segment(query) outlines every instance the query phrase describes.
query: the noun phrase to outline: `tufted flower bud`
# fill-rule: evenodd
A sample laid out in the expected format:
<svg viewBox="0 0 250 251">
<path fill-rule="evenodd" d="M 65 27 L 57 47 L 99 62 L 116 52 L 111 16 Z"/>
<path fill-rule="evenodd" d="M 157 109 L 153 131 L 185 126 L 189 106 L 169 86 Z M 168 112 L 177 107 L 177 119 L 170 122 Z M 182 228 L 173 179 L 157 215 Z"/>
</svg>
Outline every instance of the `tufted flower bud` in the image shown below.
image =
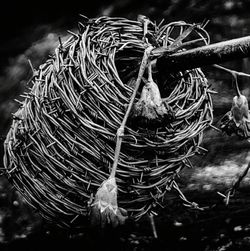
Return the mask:
<svg viewBox="0 0 250 251">
<path fill-rule="evenodd" d="M 142 90 L 140 99 L 135 104 L 133 108 L 132 113 L 131 115 L 133 119 L 137 118 L 137 124 L 139 120 L 139 124 L 148 126 L 151 125 L 160 125 L 165 120 L 170 119 L 173 117 L 173 113 L 171 111 L 170 107 L 164 102 L 162 100 L 159 89 L 156 83 L 152 81 L 148 81 L 144 86 Z"/>
<path fill-rule="evenodd" d="M 117 198 L 117 188 L 116 181 L 114 177 L 110 177 L 102 183 L 97 192 L 94 201 L 91 206 L 91 225 L 94 226 L 99 226 L 103 228 L 108 225 L 111 225 L 112 227 L 116 227 L 125 223 L 125 221 L 127 218 L 127 214 L 126 210 L 118 207 Z"/>
<path fill-rule="evenodd" d="M 234 96 L 231 111 L 231 115 L 234 122 L 237 127 L 238 127 L 244 123 L 245 121 L 250 122 L 249 117 L 249 111 L 247 98 L 244 95 Z"/>
<path fill-rule="evenodd" d="M 249 111 L 247 98 L 243 95 L 239 94 L 239 95 L 234 97 L 233 100 L 232 106 L 230 111 L 225 114 L 220 121 L 220 129 L 225 132 L 229 135 L 231 135 L 235 133 L 237 135 L 242 139 L 247 139 L 250 143 L 250 126 Z"/>
</svg>

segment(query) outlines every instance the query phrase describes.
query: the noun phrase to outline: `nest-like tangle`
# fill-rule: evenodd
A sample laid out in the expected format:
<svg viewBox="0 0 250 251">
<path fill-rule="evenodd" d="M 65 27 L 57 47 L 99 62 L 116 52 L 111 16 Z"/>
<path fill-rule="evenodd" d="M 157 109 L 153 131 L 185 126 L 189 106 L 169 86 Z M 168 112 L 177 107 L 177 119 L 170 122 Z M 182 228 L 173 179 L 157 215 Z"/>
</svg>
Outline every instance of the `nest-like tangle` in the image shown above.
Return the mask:
<svg viewBox="0 0 250 251">
<path fill-rule="evenodd" d="M 133 21 L 123 18 L 100 17 L 96 19 L 84 19 L 77 34 L 72 34 L 67 41 L 58 44 L 53 56 L 40 66 L 32 80 L 32 86 L 13 117 L 13 122 L 6 139 L 4 162 L 8 178 L 32 206 L 36 208 L 45 218 L 66 226 L 80 226 L 88 214 L 89 202 L 102 182 L 108 178 L 114 157 L 115 141 L 116 133 L 122 121 L 133 90 L 133 84 L 137 76 L 145 49 L 151 44 L 156 48 L 164 48 L 164 52 L 164 56 L 198 43 L 209 44 L 209 38 L 202 26 L 178 22 L 167 24 L 157 24 L 149 22 L 146 37 L 142 21 Z M 163 101 L 167 103 L 174 115 L 164 124 L 151 129 L 129 121 L 125 129 L 116 177 L 118 188 L 118 204 L 128 211 L 129 215 L 138 219 L 144 214 L 151 211 L 157 211 L 157 206 L 162 205 L 165 193 L 173 187 L 178 188 L 174 178 L 185 167 L 191 165 L 189 158 L 203 149 L 201 145 L 203 132 L 212 122 L 212 103 L 206 78 L 200 69 L 171 73 L 159 73 L 156 68 L 153 74 L 154 80 L 159 86 Z M 152 61 L 163 54 L 156 51 L 152 56 Z M 140 99 L 140 89 L 137 94 L 136 101 Z"/>
</svg>

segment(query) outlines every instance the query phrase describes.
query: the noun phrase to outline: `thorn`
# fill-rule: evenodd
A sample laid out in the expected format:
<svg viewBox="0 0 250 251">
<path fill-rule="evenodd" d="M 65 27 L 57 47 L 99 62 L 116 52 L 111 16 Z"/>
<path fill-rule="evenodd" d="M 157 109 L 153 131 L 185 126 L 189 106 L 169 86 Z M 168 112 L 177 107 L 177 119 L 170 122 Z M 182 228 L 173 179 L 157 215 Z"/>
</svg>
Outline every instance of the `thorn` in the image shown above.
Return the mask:
<svg viewBox="0 0 250 251">
<path fill-rule="evenodd" d="M 23 105 L 23 102 L 17 99 L 14 99 L 14 101 L 21 105 Z"/>
<path fill-rule="evenodd" d="M 165 21 L 165 19 L 163 18 L 158 25 L 159 28 Z"/>
<path fill-rule="evenodd" d="M 226 198 L 226 196 L 220 192 L 218 192 L 216 193 L 224 198 Z"/>
<path fill-rule="evenodd" d="M 37 72 L 33 66 L 31 61 L 32 60 L 28 59 L 28 62 L 32 71 L 34 77 L 35 76 L 37 75 Z"/>
<path fill-rule="evenodd" d="M 80 37 L 75 33 L 69 30 L 66 31 L 75 37 L 78 38 Z"/>
<path fill-rule="evenodd" d="M 213 129 L 219 132 L 221 132 L 221 130 L 211 124 L 209 126 Z"/>
<path fill-rule="evenodd" d="M 158 239 L 158 236 L 155 224 L 154 215 L 150 213 L 149 215 L 148 213 L 149 221 L 150 219 L 150 224 L 152 229 L 153 235 L 155 239 Z"/>
<path fill-rule="evenodd" d="M 213 94 L 218 94 L 218 92 L 210 89 L 208 89 L 207 92 Z"/>
<path fill-rule="evenodd" d="M 204 19 L 202 23 L 201 24 L 201 28 L 203 28 L 204 29 L 210 21 L 209 19 Z"/>
<path fill-rule="evenodd" d="M 79 216 L 80 215 L 76 215 L 70 222 L 71 223 L 73 223 Z"/>
<path fill-rule="evenodd" d="M 78 29 L 81 34 L 84 30 L 85 30 L 86 26 L 80 22 L 78 22 Z"/>
<path fill-rule="evenodd" d="M 200 146 L 197 147 L 197 148 L 205 152 L 208 152 L 208 150 Z"/>
<path fill-rule="evenodd" d="M 58 38 L 60 46 L 60 49 L 63 50 L 63 45 L 61 37 L 59 36 Z"/>
<path fill-rule="evenodd" d="M 79 16 L 83 18 L 86 23 L 89 19 L 88 17 L 82 14 L 79 14 Z"/>
<path fill-rule="evenodd" d="M 87 192 L 89 189 L 91 184 L 91 180 L 89 180 L 87 187 Z"/>
</svg>

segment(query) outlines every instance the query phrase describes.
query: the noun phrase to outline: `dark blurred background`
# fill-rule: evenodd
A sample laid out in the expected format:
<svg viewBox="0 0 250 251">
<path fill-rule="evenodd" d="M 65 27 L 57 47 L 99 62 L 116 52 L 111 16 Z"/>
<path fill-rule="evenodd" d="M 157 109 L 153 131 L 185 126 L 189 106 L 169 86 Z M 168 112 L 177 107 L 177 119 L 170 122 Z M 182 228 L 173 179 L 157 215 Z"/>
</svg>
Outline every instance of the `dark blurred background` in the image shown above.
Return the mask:
<svg viewBox="0 0 250 251">
<path fill-rule="evenodd" d="M 2 166 L 3 142 L 11 122 L 11 113 L 15 112 L 18 106 L 14 100 L 24 91 L 27 81 L 31 75 L 31 70 L 27 60 L 30 60 L 35 68 L 45 61 L 48 56 L 58 44 L 58 37 L 64 38 L 68 35 L 67 30 L 75 30 L 81 14 L 91 18 L 103 15 L 119 16 L 136 19 L 138 14 L 143 14 L 158 22 L 164 18 L 165 22 L 178 21 L 182 20 L 193 23 L 210 20 L 206 28 L 211 37 L 211 43 L 249 35 L 250 31 L 250 0 L 151 0 L 137 1 L 127 0 L 55 1 L 51 0 L 35 1 L 26 1 L 10 0 L 1 5 L 0 14 L 0 106 L 1 164 Z M 189 248 L 193 250 L 250 250 L 250 220 L 248 216 L 250 211 L 249 175 L 244 181 L 228 207 L 224 206 L 222 199 L 216 192 L 224 192 L 232 183 L 250 160 L 250 143 L 240 140 L 234 136 L 230 137 L 211 129 L 206 131 L 204 139 L 204 146 L 209 150 L 205 156 L 193 158 L 194 168 L 183 173 L 180 183 L 187 196 L 204 206 L 208 206 L 207 210 L 198 213 L 191 212 L 182 207 L 181 203 L 173 197 L 171 207 L 166 209 L 155 219 L 159 237 L 158 241 L 153 239 L 149 223 L 146 219 L 140 223 L 129 226 L 114 242 L 123 250 L 183 250 Z M 4 177 L 0 177 L 0 250 L 16 250 L 21 247 L 27 250 L 42 250 L 51 248 L 51 242 L 62 250 L 73 248 L 77 250 L 92 250 L 96 243 L 92 238 L 85 233 L 75 233 L 57 228 L 43 221 L 37 213 L 28 206 Z M 230 109 L 232 99 L 235 94 L 232 88 L 232 80 L 230 75 L 207 66 L 203 70 L 212 86 L 219 94 L 213 94 L 215 122 Z M 250 62 L 248 58 L 224 63 L 223 65 L 232 69 L 250 73 Z M 240 78 L 239 82 L 242 93 L 249 98 L 249 90 L 250 78 Z"/>
</svg>

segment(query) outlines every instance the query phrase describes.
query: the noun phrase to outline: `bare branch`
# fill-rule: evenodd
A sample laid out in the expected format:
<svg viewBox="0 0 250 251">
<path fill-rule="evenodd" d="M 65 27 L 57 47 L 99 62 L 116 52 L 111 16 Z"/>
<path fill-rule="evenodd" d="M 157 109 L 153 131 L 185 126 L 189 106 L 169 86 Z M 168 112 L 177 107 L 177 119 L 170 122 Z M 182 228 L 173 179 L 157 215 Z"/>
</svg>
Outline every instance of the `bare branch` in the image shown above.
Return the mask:
<svg viewBox="0 0 250 251">
<path fill-rule="evenodd" d="M 177 71 L 191 69 L 220 63 L 233 60 L 244 58 L 250 56 L 250 35 L 245 37 L 239 38 L 221 42 L 208 45 L 185 51 L 177 52 L 170 55 L 164 55 L 157 59 L 157 66 L 158 70 L 163 72 L 170 71 Z"/>
</svg>

